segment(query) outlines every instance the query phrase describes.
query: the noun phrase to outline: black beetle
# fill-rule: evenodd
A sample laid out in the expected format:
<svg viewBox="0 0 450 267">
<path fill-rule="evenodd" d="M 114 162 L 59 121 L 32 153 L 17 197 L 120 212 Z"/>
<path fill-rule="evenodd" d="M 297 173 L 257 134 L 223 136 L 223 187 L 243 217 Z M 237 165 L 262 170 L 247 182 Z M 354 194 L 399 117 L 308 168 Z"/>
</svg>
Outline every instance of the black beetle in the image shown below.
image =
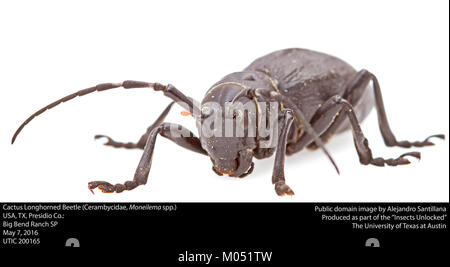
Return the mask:
<svg viewBox="0 0 450 267">
<path fill-rule="evenodd" d="M 306 147 L 313 149 L 319 147 L 326 153 L 338 172 L 338 168 L 323 145 L 334 134 L 348 129 L 352 130 L 354 142 L 361 164 L 381 166 L 387 165 L 394 166 L 410 163 L 406 156 L 421 157 L 419 152 L 408 152 L 395 159 L 374 158 L 369 147 L 368 140 L 364 137 L 359 124 L 368 114 L 372 107 L 376 108 L 381 133 L 387 146 L 418 147 L 433 145 L 429 140 L 432 136 L 444 139 L 444 134 L 433 135 L 420 142 L 397 141 L 389 126 L 384 107 L 379 84 L 376 76 L 366 70 L 357 71 L 344 61 L 329 55 L 305 49 L 294 48 L 277 51 L 257 59 L 241 72 L 229 74 L 210 88 L 200 105 L 171 85 L 133 81 L 125 81 L 121 83 L 105 83 L 73 93 L 44 107 L 29 117 L 17 130 L 12 139 L 12 144 L 23 127 L 35 117 L 61 103 L 82 95 L 121 87 L 126 89 L 139 88 L 151 88 L 156 91 L 161 91 L 167 96 L 188 110 L 188 114 L 196 119 L 200 137 L 196 137 L 188 130 L 182 126 L 163 122 L 174 102 L 170 103 L 156 121 L 147 130 L 137 143 L 125 143 L 117 142 L 106 136 L 98 135 L 94 138 L 108 138 L 106 145 L 118 148 L 138 148 L 144 151 L 132 181 L 114 185 L 104 181 L 89 182 L 89 189 L 99 188 L 104 192 L 120 192 L 133 189 L 140 185 L 146 184 L 150 169 L 155 142 L 158 134 L 185 148 L 209 156 L 213 163 L 213 170 L 219 175 L 227 174 L 234 177 L 244 177 L 253 171 L 253 157 L 259 159 L 269 157 L 276 151 L 272 180 L 277 195 L 293 195 L 294 193 L 285 182 L 284 169 L 284 157 L 299 151 Z M 222 134 L 227 131 L 227 125 L 233 125 L 231 135 Z M 234 105 L 240 103 L 240 108 L 227 109 L 228 104 Z M 237 135 L 237 125 L 241 125 L 243 135 Z M 261 134 L 269 126 L 269 131 Z M 267 103 L 277 105 L 263 105 Z M 205 134 L 209 130 L 213 133 Z"/>
</svg>

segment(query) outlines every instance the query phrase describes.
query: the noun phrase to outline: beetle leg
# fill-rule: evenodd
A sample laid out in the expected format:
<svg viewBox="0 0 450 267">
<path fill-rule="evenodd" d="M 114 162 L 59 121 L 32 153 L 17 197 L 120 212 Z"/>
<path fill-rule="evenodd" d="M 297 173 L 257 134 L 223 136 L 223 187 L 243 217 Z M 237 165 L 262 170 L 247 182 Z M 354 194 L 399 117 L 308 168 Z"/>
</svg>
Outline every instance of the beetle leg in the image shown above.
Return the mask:
<svg viewBox="0 0 450 267">
<path fill-rule="evenodd" d="M 256 97 L 256 99 L 265 101 L 269 100 L 274 101 L 278 101 L 279 103 L 283 103 L 287 110 L 288 108 L 295 117 L 295 120 L 299 122 L 310 137 L 311 136 L 318 145 L 321 148 L 335 168 L 339 175 L 339 169 L 336 164 L 334 160 L 325 147 L 319 135 L 310 124 L 305 117 L 301 109 L 294 104 L 289 98 L 275 91 L 268 89 L 250 89 L 247 94 L 251 97 Z"/>
<path fill-rule="evenodd" d="M 175 102 L 171 102 L 165 109 L 162 113 L 152 125 L 148 127 L 146 133 L 141 137 L 137 143 L 133 143 L 129 142 L 127 143 L 118 142 L 107 136 L 103 135 L 97 135 L 96 134 L 95 139 L 103 138 L 107 138 L 109 140 L 103 145 L 110 146 L 117 148 L 123 148 L 132 149 L 136 148 L 140 149 L 144 149 L 147 139 L 151 131 L 163 123 L 164 120 L 171 108 Z"/>
<path fill-rule="evenodd" d="M 123 184 L 119 184 L 113 185 L 104 181 L 93 181 L 88 184 L 88 188 L 91 190 L 98 188 L 106 193 L 110 193 L 115 192 L 119 193 L 125 190 L 131 190 L 137 187 L 137 186 L 146 184 L 151 166 L 153 153 L 157 136 L 158 134 L 168 139 L 185 148 L 202 154 L 207 155 L 207 152 L 201 147 L 200 140 L 196 137 L 188 130 L 180 125 L 168 123 L 163 123 L 151 131 L 147 138 L 143 154 L 141 158 L 132 181 L 128 181 Z"/>
<path fill-rule="evenodd" d="M 294 195 L 293 190 L 285 183 L 284 166 L 286 151 L 287 137 L 291 126 L 294 120 L 293 114 L 290 109 L 283 110 L 284 114 L 284 118 L 282 127 L 278 137 L 278 141 L 276 153 L 272 178 L 272 182 L 275 186 L 275 191 L 279 196 L 290 195 Z"/>
<path fill-rule="evenodd" d="M 405 141 L 397 141 L 395 137 L 390 128 L 387 118 L 385 110 L 380 87 L 376 76 L 366 70 L 363 70 L 359 73 L 367 73 L 372 81 L 374 89 L 375 100 L 376 104 L 376 108 L 378 116 L 380 130 L 382 134 L 384 141 L 387 146 L 398 146 L 408 148 L 413 146 L 416 147 L 420 147 L 434 145 L 433 143 L 427 140 L 433 137 L 443 139 L 446 137 L 441 134 L 436 135 L 432 135 L 427 138 L 423 141 L 418 141 L 412 142 L 404 140 Z"/>
<path fill-rule="evenodd" d="M 376 76 L 368 71 L 363 69 L 364 70 L 359 71 L 353 80 L 348 84 L 343 97 L 354 106 L 357 106 L 368 87 L 369 82 L 372 81 L 375 100 L 375 105 L 377 113 L 380 130 L 384 141 L 387 146 L 397 146 L 406 148 L 413 147 L 420 147 L 433 145 L 435 144 L 429 141 L 430 138 L 438 138 L 443 139 L 446 137 L 442 134 L 432 135 L 421 141 L 397 141 L 389 125 L 383 101 L 380 87 Z M 325 131 L 321 138 L 327 140 L 337 129 L 345 117 L 341 115 L 336 118 L 330 128 Z"/>
<path fill-rule="evenodd" d="M 372 165 L 381 166 L 387 165 L 394 166 L 411 163 L 405 156 L 412 156 L 420 159 L 420 152 L 412 152 L 406 153 L 395 159 L 373 158 L 371 150 L 369 147 L 368 141 L 365 137 L 362 131 L 352 105 L 340 96 L 336 95 L 327 100 L 317 111 L 311 120 L 311 124 L 317 132 L 322 133 L 330 126 L 330 124 L 339 114 L 344 113 L 347 117 L 349 119 L 352 130 L 354 142 L 361 163 L 365 165 L 372 164 Z M 314 140 L 308 134 L 304 134 L 295 145 L 295 149 L 301 148 L 312 142 Z"/>
</svg>

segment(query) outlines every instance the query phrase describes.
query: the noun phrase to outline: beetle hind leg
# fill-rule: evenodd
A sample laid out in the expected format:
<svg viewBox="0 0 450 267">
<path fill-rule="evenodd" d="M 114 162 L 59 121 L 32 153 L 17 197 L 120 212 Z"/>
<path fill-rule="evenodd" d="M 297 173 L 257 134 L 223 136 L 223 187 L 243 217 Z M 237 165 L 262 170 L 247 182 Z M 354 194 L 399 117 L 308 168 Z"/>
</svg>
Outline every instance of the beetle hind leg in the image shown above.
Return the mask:
<svg viewBox="0 0 450 267">
<path fill-rule="evenodd" d="M 434 143 L 429 141 L 429 139 L 434 138 L 445 139 L 445 135 L 441 134 L 435 134 L 437 135 L 432 135 L 428 137 L 423 141 L 415 141 L 413 142 L 405 140 L 401 141 L 394 140 L 387 142 L 385 140 L 386 145 L 389 146 L 397 146 L 406 148 L 415 147 L 421 147 L 430 146 L 434 145 Z"/>
<path fill-rule="evenodd" d="M 360 163 L 366 165 L 370 164 L 377 166 L 383 166 L 387 165 L 391 166 L 404 165 L 411 163 L 405 156 L 411 156 L 420 159 L 420 152 L 411 152 L 405 153 L 394 159 L 392 158 L 386 159 L 379 157 L 373 158 L 371 149 L 370 149 L 368 141 L 365 137 L 362 131 L 352 105 L 347 101 L 339 96 L 335 96 L 325 103 L 324 108 L 324 113 L 333 116 L 334 110 L 339 109 L 338 113 L 344 112 L 350 122 L 352 130 L 354 143 L 360 160 Z"/>
<path fill-rule="evenodd" d="M 363 97 L 368 97 L 365 91 L 371 89 L 368 85 L 372 80 L 373 89 L 373 95 L 368 96 L 373 99 L 377 113 L 379 126 L 384 142 L 389 147 L 396 146 L 405 148 L 431 146 L 435 144 L 429 140 L 432 138 L 436 138 L 445 139 L 445 135 L 441 134 L 432 135 L 421 141 L 406 141 L 408 140 L 397 141 L 389 125 L 383 101 L 379 83 L 375 75 L 364 69 L 359 71 L 349 84 L 347 85 L 342 97 L 348 101 L 353 106 L 357 108 L 364 102 Z M 345 114 L 341 114 L 335 118 L 335 119 L 331 126 L 321 135 L 321 139 L 325 141 L 333 134 L 341 131 L 340 126 L 345 118 Z M 314 143 L 308 147 L 315 149 Z"/>
<path fill-rule="evenodd" d="M 362 131 L 353 107 L 349 102 L 338 95 L 336 95 L 327 100 L 317 111 L 310 122 L 316 132 L 321 133 L 325 132 L 330 126 L 330 122 L 334 121 L 337 116 L 344 116 L 349 119 L 353 135 L 354 142 L 361 164 L 367 165 L 369 164 L 377 166 L 384 166 L 386 165 L 393 166 L 409 164 L 411 162 L 405 157 L 410 156 L 420 159 L 420 152 L 411 152 L 403 154 L 397 158 L 393 159 L 394 158 L 385 159 L 380 157 L 374 158 L 367 139 L 365 137 Z M 295 143 L 291 149 L 300 149 L 310 144 L 313 140 L 311 136 L 305 134 Z"/>
<path fill-rule="evenodd" d="M 361 79 L 371 80 L 373 84 L 374 90 L 375 102 L 379 123 L 380 130 L 382 134 L 384 141 L 387 146 L 396 146 L 408 148 L 413 147 L 421 147 L 433 145 L 435 144 L 431 142 L 428 139 L 435 138 L 445 139 L 445 135 L 441 134 L 432 135 L 428 137 L 423 141 L 413 141 L 413 142 L 405 140 L 401 141 L 397 141 L 389 125 L 386 114 L 382 97 L 379 83 L 375 75 L 365 70 L 359 72 Z"/>
</svg>

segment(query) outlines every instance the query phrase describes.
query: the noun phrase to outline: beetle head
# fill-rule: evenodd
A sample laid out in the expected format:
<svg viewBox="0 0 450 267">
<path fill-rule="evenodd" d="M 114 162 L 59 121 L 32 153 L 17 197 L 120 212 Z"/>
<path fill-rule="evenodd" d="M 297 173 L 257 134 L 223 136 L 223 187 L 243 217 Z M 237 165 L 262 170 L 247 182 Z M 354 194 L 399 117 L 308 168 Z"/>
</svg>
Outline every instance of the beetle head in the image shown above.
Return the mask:
<svg viewBox="0 0 450 267">
<path fill-rule="evenodd" d="M 258 128 L 260 116 L 260 108 L 255 99 L 251 98 L 247 93 L 252 88 L 270 88 L 271 82 L 266 73 L 259 71 L 246 71 L 232 73 L 226 76 L 210 88 L 202 101 L 200 116 L 196 116 L 202 147 L 207 151 L 213 163 L 213 170 L 220 175 L 225 174 L 237 177 L 246 175 L 252 171 L 253 163 L 252 164 L 253 151 L 257 146 L 257 142 Z"/>
<path fill-rule="evenodd" d="M 220 175 L 226 174 L 230 176 L 237 177 L 245 175 L 252 170 L 253 149 L 256 148 L 256 106 L 254 101 L 247 98 L 243 97 L 233 103 L 233 98 L 242 88 L 233 84 L 226 84 L 218 90 L 209 93 L 207 96 L 215 101 L 202 101 L 201 114 L 197 119 L 197 124 L 200 134 L 200 139 L 202 147 L 206 150 L 212 161 L 213 165 L 213 170 Z M 224 91 L 228 95 L 225 97 Z"/>
</svg>

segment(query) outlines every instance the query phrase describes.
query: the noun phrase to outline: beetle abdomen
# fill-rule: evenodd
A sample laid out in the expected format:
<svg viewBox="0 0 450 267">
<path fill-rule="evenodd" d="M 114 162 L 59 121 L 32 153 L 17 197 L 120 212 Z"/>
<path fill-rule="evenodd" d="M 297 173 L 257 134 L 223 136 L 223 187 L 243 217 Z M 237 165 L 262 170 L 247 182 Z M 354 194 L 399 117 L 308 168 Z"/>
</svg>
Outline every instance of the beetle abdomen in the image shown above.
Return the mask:
<svg viewBox="0 0 450 267">
<path fill-rule="evenodd" d="M 299 105 L 307 118 L 310 119 L 318 107 L 329 98 L 334 95 L 342 95 L 344 91 L 346 82 L 352 78 L 356 73 L 355 69 L 345 62 L 335 57 L 322 53 L 304 49 L 294 48 L 277 51 L 257 59 L 246 68 L 245 71 L 262 71 L 271 76 L 276 83 L 279 90 L 282 94 L 290 97 L 293 102 Z"/>
</svg>

